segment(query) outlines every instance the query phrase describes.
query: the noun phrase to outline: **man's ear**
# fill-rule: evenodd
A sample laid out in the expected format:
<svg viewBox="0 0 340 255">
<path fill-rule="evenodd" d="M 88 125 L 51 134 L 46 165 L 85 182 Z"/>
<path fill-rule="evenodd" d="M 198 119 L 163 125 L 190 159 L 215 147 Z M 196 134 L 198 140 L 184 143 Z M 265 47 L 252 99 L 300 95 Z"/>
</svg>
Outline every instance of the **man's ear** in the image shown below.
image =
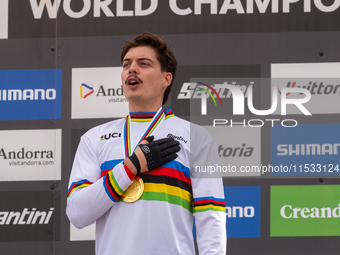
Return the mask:
<svg viewBox="0 0 340 255">
<path fill-rule="evenodd" d="M 171 83 L 173 77 L 171 73 L 170 72 L 166 72 L 164 75 L 164 81 L 163 85 L 164 87 L 168 87 Z"/>
</svg>

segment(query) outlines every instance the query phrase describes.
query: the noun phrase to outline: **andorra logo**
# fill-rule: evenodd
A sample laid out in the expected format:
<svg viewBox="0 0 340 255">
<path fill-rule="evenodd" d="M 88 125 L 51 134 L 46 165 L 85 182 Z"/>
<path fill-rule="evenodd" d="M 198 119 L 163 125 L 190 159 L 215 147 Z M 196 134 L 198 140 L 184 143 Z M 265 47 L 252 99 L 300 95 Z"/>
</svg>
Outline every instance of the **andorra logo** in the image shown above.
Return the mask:
<svg viewBox="0 0 340 255">
<path fill-rule="evenodd" d="M 94 93 L 93 87 L 91 87 L 83 83 L 80 87 L 80 97 L 84 99 L 90 95 Z M 86 89 L 86 93 L 85 91 Z"/>
</svg>

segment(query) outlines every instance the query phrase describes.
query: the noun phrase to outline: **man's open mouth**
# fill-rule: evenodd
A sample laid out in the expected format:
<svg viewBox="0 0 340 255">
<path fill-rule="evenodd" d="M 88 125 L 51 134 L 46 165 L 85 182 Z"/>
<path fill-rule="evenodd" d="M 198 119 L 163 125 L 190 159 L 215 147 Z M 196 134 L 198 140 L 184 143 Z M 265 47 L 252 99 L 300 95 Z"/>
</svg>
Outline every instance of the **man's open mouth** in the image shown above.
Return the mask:
<svg viewBox="0 0 340 255">
<path fill-rule="evenodd" d="M 129 76 L 126 81 L 125 83 L 128 85 L 133 86 L 137 85 L 143 82 L 137 77 L 135 76 Z"/>
</svg>

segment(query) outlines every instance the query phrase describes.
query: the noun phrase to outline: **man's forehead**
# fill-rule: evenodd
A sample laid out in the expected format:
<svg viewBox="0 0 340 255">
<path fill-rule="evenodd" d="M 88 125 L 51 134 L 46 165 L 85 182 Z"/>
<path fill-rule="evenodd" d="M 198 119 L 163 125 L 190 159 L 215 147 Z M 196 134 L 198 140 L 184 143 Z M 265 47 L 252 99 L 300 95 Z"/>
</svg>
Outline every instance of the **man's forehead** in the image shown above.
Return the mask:
<svg viewBox="0 0 340 255">
<path fill-rule="evenodd" d="M 156 50 L 149 46 L 136 46 L 138 47 L 133 47 L 128 50 L 123 59 L 123 61 L 133 59 L 146 59 L 155 60 L 157 59 Z"/>
</svg>

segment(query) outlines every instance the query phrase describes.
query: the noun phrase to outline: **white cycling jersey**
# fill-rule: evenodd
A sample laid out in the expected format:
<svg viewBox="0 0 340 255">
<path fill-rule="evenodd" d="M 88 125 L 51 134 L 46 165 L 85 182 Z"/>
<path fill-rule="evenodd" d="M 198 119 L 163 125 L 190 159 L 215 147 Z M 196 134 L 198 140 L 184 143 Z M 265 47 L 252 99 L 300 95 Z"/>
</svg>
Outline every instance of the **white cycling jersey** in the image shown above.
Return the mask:
<svg viewBox="0 0 340 255">
<path fill-rule="evenodd" d="M 164 110 L 165 116 L 152 132 L 156 140 L 162 138 L 171 137 L 179 141 L 181 149 L 176 159 L 146 173 L 138 175 L 144 180 L 144 192 L 140 199 L 133 203 L 123 202 L 120 198 L 122 194 L 129 186 L 135 176 L 122 162 L 126 157 L 126 136 L 130 137 L 132 151 L 150 125 L 152 117 L 160 113 L 130 113 L 131 122 L 128 135 L 124 128 L 127 122 L 125 119 L 115 120 L 93 128 L 83 135 L 77 150 L 72 169 L 69 184 L 67 207 L 67 215 L 75 227 L 82 228 L 96 222 L 96 255 L 148 255 L 152 254 L 163 255 L 195 255 L 195 250 L 192 230 L 194 214 L 199 255 L 209 254 L 213 255 L 226 254 L 226 222 L 224 192 L 221 178 L 210 178 L 195 172 L 194 164 L 200 166 L 216 166 L 219 161 L 216 145 L 209 133 L 205 129 L 174 116 L 171 109 Z"/>
</svg>

